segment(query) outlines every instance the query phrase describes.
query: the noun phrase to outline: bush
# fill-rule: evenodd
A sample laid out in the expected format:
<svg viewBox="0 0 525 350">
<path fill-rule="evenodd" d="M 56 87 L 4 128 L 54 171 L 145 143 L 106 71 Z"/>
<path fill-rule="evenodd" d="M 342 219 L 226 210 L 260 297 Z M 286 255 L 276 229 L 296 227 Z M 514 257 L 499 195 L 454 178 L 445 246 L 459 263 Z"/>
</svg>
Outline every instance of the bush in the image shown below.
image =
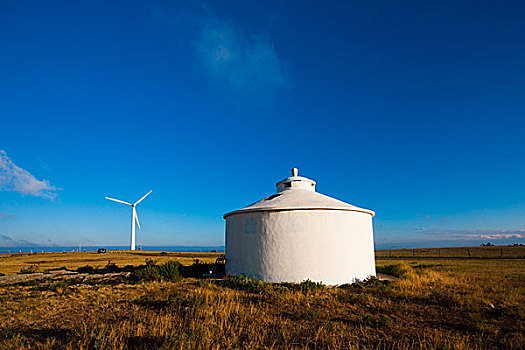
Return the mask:
<svg viewBox="0 0 525 350">
<path fill-rule="evenodd" d="M 188 266 L 181 266 L 181 274 L 185 277 L 201 278 L 205 274 L 210 272 L 211 271 L 213 272 L 215 268 L 215 265 L 211 263 L 200 263 L 198 259 L 195 259 L 193 264 Z"/>
<path fill-rule="evenodd" d="M 228 276 L 223 280 L 217 282 L 217 284 L 223 287 L 227 287 L 233 289 L 246 291 L 250 293 L 259 294 L 268 288 L 271 288 L 271 284 L 264 282 L 245 276 L 241 274 L 242 275 L 236 276 Z"/>
<path fill-rule="evenodd" d="M 310 292 L 324 288 L 324 285 L 320 282 L 314 282 L 308 279 L 306 280 L 305 280 L 300 283 L 295 283 L 283 282 L 275 285 L 275 289 L 281 291 L 291 290 L 295 291 L 299 291 L 306 294 Z"/>
<path fill-rule="evenodd" d="M 325 286 L 321 283 L 323 282 L 314 282 L 308 279 L 304 281 L 303 281 L 297 285 L 300 291 L 304 293 L 310 292 L 313 291 L 320 289 L 321 289 Z"/>
<path fill-rule="evenodd" d="M 156 265 L 157 261 L 151 258 L 146 258 L 145 261 L 146 266 L 151 266 Z"/>
<path fill-rule="evenodd" d="M 375 276 L 369 276 L 368 278 L 362 281 L 357 282 L 350 284 L 346 284 L 339 286 L 339 288 L 347 290 L 363 290 L 368 289 L 381 288 L 387 285 L 388 285 L 389 281 L 380 280 L 380 279 Z"/>
<path fill-rule="evenodd" d="M 159 272 L 162 279 L 171 280 L 180 280 L 182 277 L 180 273 L 181 264 L 175 261 L 169 261 L 159 266 L 158 265 Z"/>
<path fill-rule="evenodd" d="M 226 287 L 233 289 L 242 290 L 246 291 L 250 293 L 259 294 L 268 291 L 286 292 L 291 291 L 299 291 L 306 294 L 310 292 L 324 288 L 324 285 L 320 282 L 314 282 L 308 279 L 300 283 L 290 283 L 286 282 L 278 283 L 273 283 L 261 281 L 242 275 L 235 276 L 228 276 L 224 279 L 216 282 L 219 286 Z"/>
<path fill-rule="evenodd" d="M 159 280 L 176 281 L 180 280 L 182 276 L 180 272 L 181 264 L 175 261 L 168 261 L 165 263 L 160 265 L 150 264 L 138 269 L 134 270 L 130 276 L 132 280 L 139 281 L 143 280 L 146 281 Z"/>
<path fill-rule="evenodd" d="M 115 263 L 111 263 L 111 261 L 108 261 L 108 263 L 105 267 L 106 270 L 108 270 L 108 272 L 118 272 L 119 268 L 118 267 Z"/>
<path fill-rule="evenodd" d="M 19 273 L 22 274 L 27 274 L 36 273 L 38 269 L 37 265 L 30 265 L 29 267 L 25 268 L 21 268 Z"/>
<path fill-rule="evenodd" d="M 127 264 L 129 265 L 126 265 L 121 269 L 126 272 L 130 272 L 134 270 L 135 268 L 135 266 L 131 264 Z"/>
<path fill-rule="evenodd" d="M 161 279 L 160 274 L 157 267 L 155 266 L 146 266 L 146 267 L 135 270 L 131 275 L 132 280 L 140 281 L 142 280 L 146 281 L 159 280 Z"/>
</svg>

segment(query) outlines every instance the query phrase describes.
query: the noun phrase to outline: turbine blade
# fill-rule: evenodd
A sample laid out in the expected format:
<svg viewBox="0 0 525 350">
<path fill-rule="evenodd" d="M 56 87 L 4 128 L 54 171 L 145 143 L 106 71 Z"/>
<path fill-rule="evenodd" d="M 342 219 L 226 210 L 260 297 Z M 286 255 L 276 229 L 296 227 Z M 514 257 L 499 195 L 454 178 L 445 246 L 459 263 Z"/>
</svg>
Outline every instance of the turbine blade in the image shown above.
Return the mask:
<svg viewBox="0 0 525 350">
<path fill-rule="evenodd" d="M 124 204 L 129 205 L 131 206 L 132 204 L 121 200 L 115 199 L 109 197 L 105 197 L 106 199 L 117 202 Z"/>
<path fill-rule="evenodd" d="M 149 195 L 152 191 L 151 190 L 147 193 L 135 203 L 133 204 L 136 205 L 139 203 Z"/>
<path fill-rule="evenodd" d="M 137 212 L 136 211 L 135 207 L 133 207 L 133 209 L 135 213 L 135 220 L 137 224 L 139 229 L 141 228 L 140 225 Z"/>
</svg>

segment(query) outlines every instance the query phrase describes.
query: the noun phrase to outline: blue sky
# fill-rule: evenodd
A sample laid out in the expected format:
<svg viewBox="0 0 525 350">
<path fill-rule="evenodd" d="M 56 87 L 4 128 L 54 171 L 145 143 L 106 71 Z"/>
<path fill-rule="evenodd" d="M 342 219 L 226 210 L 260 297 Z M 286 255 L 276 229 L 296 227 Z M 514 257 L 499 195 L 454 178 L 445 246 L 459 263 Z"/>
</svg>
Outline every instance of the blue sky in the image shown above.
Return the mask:
<svg viewBox="0 0 525 350">
<path fill-rule="evenodd" d="M 406 1 L 315 1 L 224 1 L 48 2 L 2 1 L 0 11 L 0 246 L 28 243 L 47 245 L 126 245 L 129 241 L 130 209 L 104 199 L 105 195 L 134 202 L 150 189 L 154 192 L 137 207 L 142 227 L 136 238 L 146 245 L 222 245 L 224 240 L 223 214 L 274 193 L 276 182 L 289 175 L 290 168 L 298 166 L 301 175 L 316 179 L 318 191 L 350 203 L 375 210 L 375 239 L 378 246 L 406 247 L 478 244 L 489 240 L 497 244 L 525 242 L 525 19 L 523 2 L 449 1 L 432 2 Z"/>
</svg>

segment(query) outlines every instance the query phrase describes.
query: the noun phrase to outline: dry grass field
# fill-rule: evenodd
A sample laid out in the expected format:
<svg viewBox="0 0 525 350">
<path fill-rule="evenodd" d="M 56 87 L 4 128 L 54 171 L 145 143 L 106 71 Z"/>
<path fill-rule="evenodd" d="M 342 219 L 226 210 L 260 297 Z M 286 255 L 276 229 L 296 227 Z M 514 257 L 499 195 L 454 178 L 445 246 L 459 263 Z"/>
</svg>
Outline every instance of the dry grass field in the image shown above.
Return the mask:
<svg viewBox="0 0 525 350">
<path fill-rule="evenodd" d="M 57 282 L 44 279 L 15 285 L 0 285 L 0 349 L 313 349 L 317 348 L 340 349 L 524 349 L 525 342 L 525 259 L 463 259 L 426 257 L 401 259 L 377 259 L 378 271 L 400 277 L 394 282 L 372 279 L 364 283 L 330 288 L 307 281 L 299 285 L 262 283 L 244 278 L 209 279 L 190 277 L 182 278 L 176 274 L 152 278 L 142 274 L 143 279 L 119 276 L 101 281 L 83 281 L 72 279 Z M 140 252 L 148 255 L 117 253 L 63 253 L 51 255 L 7 256 L 0 257 L 0 272 L 10 274 L 20 271 L 21 267 L 35 265 L 39 271 L 64 266 L 71 270 L 87 265 L 104 267 L 108 260 L 120 266 L 145 264 L 145 258 L 157 260 L 153 268 L 172 266 L 164 262 L 178 260 L 185 264 L 193 264 L 193 256 L 203 262 L 213 262 L 217 255 L 203 254 L 165 254 Z"/>
<path fill-rule="evenodd" d="M 119 266 L 134 265 L 142 265 L 147 257 L 155 260 L 159 263 L 163 263 L 169 260 L 175 260 L 185 265 L 193 263 L 194 259 L 198 259 L 204 263 L 210 263 L 215 262 L 216 258 L 224 255 L 219 253 L 180 253 L 166 252 L 130 251 L 109 251 L 100 255 L 96 252 L 79 252 L 57 253 L 22 253 L 0 254 L 0 273 L 8 275 L 12 274 L 19 273 L 21 269 L 26 269 L 31 266 L 35 266 L 37 271 L 42 272 L 47 270 L 65 267 L 72 270 L 87 265 L 102 268 L 110 262 Z"/>
<path fill-rule="evenodd" d="M 455 258 L 478 259 L 491 258 L 502 259 L 525 258 L 525 246 L 515 245 L 517 246 L 496 246 L 458 247 L 436 248 L 395 249 L 391 250 L 376 250 L 376 258 L 410 258 L 414 257 L 421 258 Z"/>
</svg>

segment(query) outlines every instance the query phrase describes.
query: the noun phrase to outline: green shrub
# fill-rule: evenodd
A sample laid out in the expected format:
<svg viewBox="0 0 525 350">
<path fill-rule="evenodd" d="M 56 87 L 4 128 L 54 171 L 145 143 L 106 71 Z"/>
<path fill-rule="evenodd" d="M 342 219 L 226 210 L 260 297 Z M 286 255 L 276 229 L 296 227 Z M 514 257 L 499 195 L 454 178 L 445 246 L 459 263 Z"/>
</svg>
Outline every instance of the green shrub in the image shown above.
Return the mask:
<svg viewBox="0 0 525 350">
<path fill-rule="evenodd" d="M 175 261 L 167 261 L 167 262 L 163 264 L 158 266 L 159 272 L 162 279 L 169 280 L 180 280 L 182 277 L 180 273 L 181 264 Z"/>
<path fill-rule="evenodd" d="M 165 280 L 174 281 L 180 280 L 182 276 L 180 272 L 181 264 L 175 261 L 168 261 L 165 263 L 160 265 L 152 264 L 147 265 L 141 268 L 138 268 L 133 271 L 130 277 L 132 280 L 139 281 Z"/>
<path fill-rule="evenodd" d="M 344 284 L 340 286 L 339 287 L 339 288 L 347 290 L 361 290 L 379 288 L 383 287 L 387 285 L 388 285 L 389 281 L 381 280 L 378 278 L 374 276 L 369 276 L 368 278 L 362 281 L 353 283 L 351 284 Z"/>
<path fill-rule="evenodd" d="M 143 268 L 140 268 L 132 272 L 131 277 L 132 280 L 139 281 L 143 280 L 147 281 L 156 280 L 160 280 L 160 274 L 157 267 L 155 266 L 147 266 Z"/>
<path fill-rule="evenodd" d="M 410 279 L 415 278 L 416 274 L 413 268 L 409 265 L 405 263 L 398 263 L 394 264 L 379 266 L 376 267 L 377 272 L 393 276 L 404 279 Z"/>
<path fill-rule="evenodd" d="M 151 258 L 146 258 L 145 261 L 146 266 L 151 266 L 156 265 L 157 261 Z"/>
<path fill-rule="evenodd" d="M 268 288 L 271 288 L 271 284 L 264 282 L 245 276 L 242 274 L 238 276 L 228 276 L 224 279 L 217 282 L 218 285 L 229 288 L 238 290 L 242 290 L 246 291 L 250 293 L 259 294 Z"/>
<path fill-rule="evenodd" d="M 281 291 L 293 290 L 294 291 L 299 291 L 303 293 L 307 293 L 324 288 L 324 285 L 320 282 L 314 282 L 308 279 L 306 280 L 305 280 L 300 283 L 294 283 L 284 282 L 274 285 L 275 289 Z"/>
<path fill-rule="evenodd" d="M 322 282 L 314 282 L 308 279 L 303 281 L 297 285 L 300 291 L 304 293 L 310 292 L 316 290 L 324 288 L 324 284 L 323 286 Z"/>
</svg>

